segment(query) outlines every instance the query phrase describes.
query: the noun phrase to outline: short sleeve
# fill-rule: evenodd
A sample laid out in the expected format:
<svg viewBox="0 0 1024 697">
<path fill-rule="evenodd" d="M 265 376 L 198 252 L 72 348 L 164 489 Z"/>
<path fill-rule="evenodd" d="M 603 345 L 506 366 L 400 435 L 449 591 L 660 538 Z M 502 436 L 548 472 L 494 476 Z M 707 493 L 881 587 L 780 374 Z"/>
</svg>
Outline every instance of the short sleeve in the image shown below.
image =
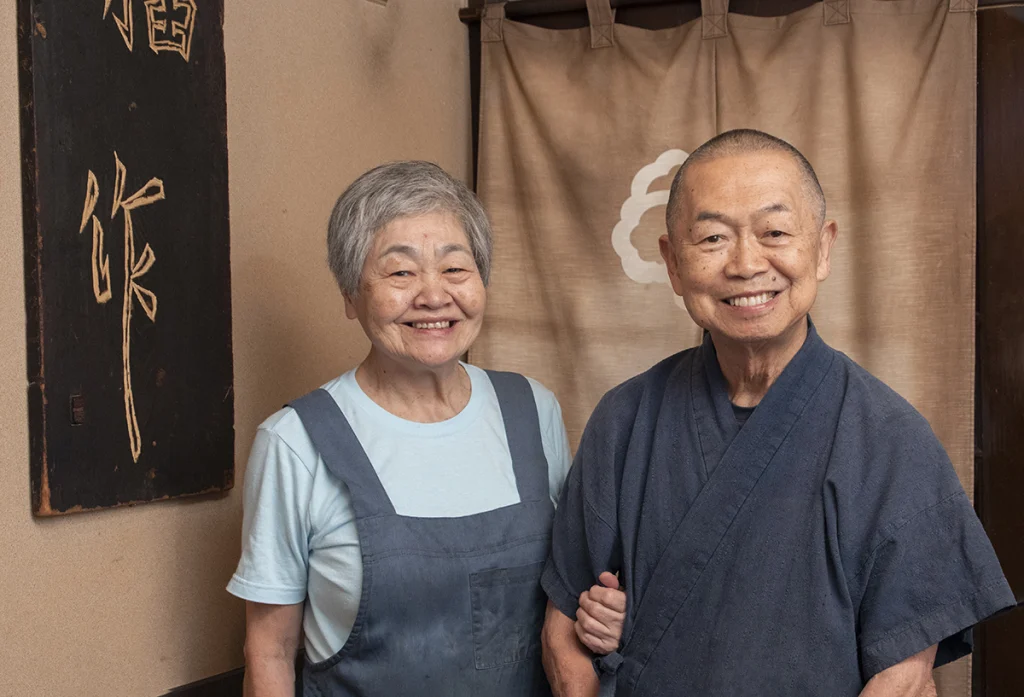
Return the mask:
<svg viewBox="0 0 1024 697">
<path fill-rule="evenodd" d="M 238 566 L 227 588 L 230 593 L 246 600 L 270 604 L 293 604 L 303 602 L 306 596 L 309 523 L 308 509 L 313 481 L 312 475 L 296 454 L 272 429 L 260 428 L 257 432 L 246 469 L 243 493 L 242 553 Z"/>
<path fill-rule="evenodd" d="M 553 604 L 566 616 L 575 619 L 579 595 L 596 583 L 597 577 L 604 571 L 618 571 L 621 566 L 621 546 L 616 526 L 609 522 L 615 520 L 614 511 L 601 511 L 594 503 L 597 498 L 592 495 L 591 488 L 604 488 L 601 483 L 610 484 L 606 473 L 614 470 L 615 449 L 607 442 L 608 432 L 599 426 L 601 405 L 587 425 L 561 495 L 554 519 L 551 550 L 542 579 L 542 586 Z M 615 500 L 615 496 L 605 497 L 600 500 Z"/>
<path fill-rule="evenodd" d="M 936 666 L 958 659 L 971 652 L 970 628 L 976 623 L 1015 603 L 988 539 L 965 494 L 962 490 L 906 520 L 874 553 L 865 572 L 867 578 L 859 614 L 859 643 L 863 673 L 867 678 L 935 644 L 939 644 Z"/>
<path fill-rule="evenodd" d="M 971 626 L 1015 603 L 990 542 L 941 445 L 920 416 L 904 422 L 905 431 L 891 451 L 886 466 L 888 475 L 878 497 L 884 504 L 861 510 L 861 525 L 879 524 L 863 552 L 852 587 L 860 600 L 858 610 L 858 646 L 864 680 L 937 643 L 936 667 L 971 653 Z"/>
<path fill-rule="evenodd" d="M 560 406 L 554 394 L 534 379 L 528 378 L 537 407 L 543 448 L 548 467 L 550 497 L 553 504 L 557 505 L 571 462 L 570 448 Z"/>
</svg>

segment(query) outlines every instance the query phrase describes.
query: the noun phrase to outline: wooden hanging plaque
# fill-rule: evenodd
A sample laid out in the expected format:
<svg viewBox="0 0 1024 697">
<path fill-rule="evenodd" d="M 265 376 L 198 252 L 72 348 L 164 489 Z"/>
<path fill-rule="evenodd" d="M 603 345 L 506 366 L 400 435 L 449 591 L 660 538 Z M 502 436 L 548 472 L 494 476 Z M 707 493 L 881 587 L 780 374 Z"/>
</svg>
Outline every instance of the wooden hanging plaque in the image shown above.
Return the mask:
<svg viewBox="0 0 1024 697">
<path fill-rule="evenodd" d="M 30 445 L 31 501 L 36 515 L 54 515 L 228 489 L 233 485 L 233 412 L 223 0 L 18 0 Z"/>
</svg>

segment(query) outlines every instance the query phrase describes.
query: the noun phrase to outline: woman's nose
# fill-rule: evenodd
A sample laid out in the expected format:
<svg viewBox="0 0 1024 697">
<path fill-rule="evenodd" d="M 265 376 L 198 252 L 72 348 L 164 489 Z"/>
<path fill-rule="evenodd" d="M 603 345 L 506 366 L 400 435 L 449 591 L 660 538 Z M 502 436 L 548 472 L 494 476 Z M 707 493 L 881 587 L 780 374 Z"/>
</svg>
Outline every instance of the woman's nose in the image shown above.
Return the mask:
<svg viewBox="0 0 1024 697">
<path fill-rule="evenodd" d="M 450 296 L 440 275 L 430 274 L 425 274 L 417 298 L 417 304 L 424 307 L 436 308 L 446 305 L 450 300 Z"/>
</svg>

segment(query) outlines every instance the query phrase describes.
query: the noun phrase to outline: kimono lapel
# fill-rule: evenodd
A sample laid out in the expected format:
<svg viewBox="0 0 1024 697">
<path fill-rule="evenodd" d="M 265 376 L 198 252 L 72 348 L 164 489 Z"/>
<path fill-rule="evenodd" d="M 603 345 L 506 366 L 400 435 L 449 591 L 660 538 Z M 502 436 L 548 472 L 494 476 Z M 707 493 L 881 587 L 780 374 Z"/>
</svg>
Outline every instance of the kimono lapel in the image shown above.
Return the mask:
<svg viewBox="0 0 1024 697">
<path fill-rule="evenodd" d="M 717 356 L 710 334 L 706 333 L 701 346 L 691 366 L 691 374 L 688 381 L 691 394 L 690 403 L 699 441 L 704 476 L 709 478 L 740 430 L 728 394 L 728 386 L 717 360 Z"/>
<path fill-rule="evenodd" d="M 710 338 L 706 338 L 692 364 L 691 384 L 691 402 L 700 442 L 689 449 L 689 456 L 668 466 L 683 466 L 684 460 L 700 456 L 709 475 L 706 483 L 677 527 L 656 566 L 631 623 L 630 634 L 620 653 L 625 659 L 618 676 L 619 689 L 630 695 L 646 662 L 686 601 L 754 487 L 819 387 L 834 359 L 834 352 L 825 345 L 809 322 L 807 339 L 742 428 L 736 424 L 725 383 Z"/>
</svg>

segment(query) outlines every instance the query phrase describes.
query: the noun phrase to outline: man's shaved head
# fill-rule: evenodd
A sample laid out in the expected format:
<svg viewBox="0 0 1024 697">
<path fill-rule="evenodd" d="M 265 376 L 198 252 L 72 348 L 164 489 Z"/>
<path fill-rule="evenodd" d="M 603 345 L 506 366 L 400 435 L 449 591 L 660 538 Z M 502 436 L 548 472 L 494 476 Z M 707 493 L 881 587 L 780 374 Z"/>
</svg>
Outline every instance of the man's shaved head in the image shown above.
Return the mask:
<svg viewBox="0 0 1024 697">
<path fill-rule="evenodd" d="M 768 151 L 780 152 L 791 156 L 803 175 L 805 194 L 812 211 L 815 212 L 819 226 L 824 222 L 826 209 L 825 198 L 816 174 L 807 159 L 794 147 L 782 139 L 757 130 L 749 129 L 738 129 L 725 132 L 707 141 L 690 154 L 680 167 L 672 182 L 666 213 L 667 230 L 671 236 L 681 209 L 683 196 L 681 190 L 686 171 L 693 165 L 701 162 L 719 158 Z"/>
</svg>

